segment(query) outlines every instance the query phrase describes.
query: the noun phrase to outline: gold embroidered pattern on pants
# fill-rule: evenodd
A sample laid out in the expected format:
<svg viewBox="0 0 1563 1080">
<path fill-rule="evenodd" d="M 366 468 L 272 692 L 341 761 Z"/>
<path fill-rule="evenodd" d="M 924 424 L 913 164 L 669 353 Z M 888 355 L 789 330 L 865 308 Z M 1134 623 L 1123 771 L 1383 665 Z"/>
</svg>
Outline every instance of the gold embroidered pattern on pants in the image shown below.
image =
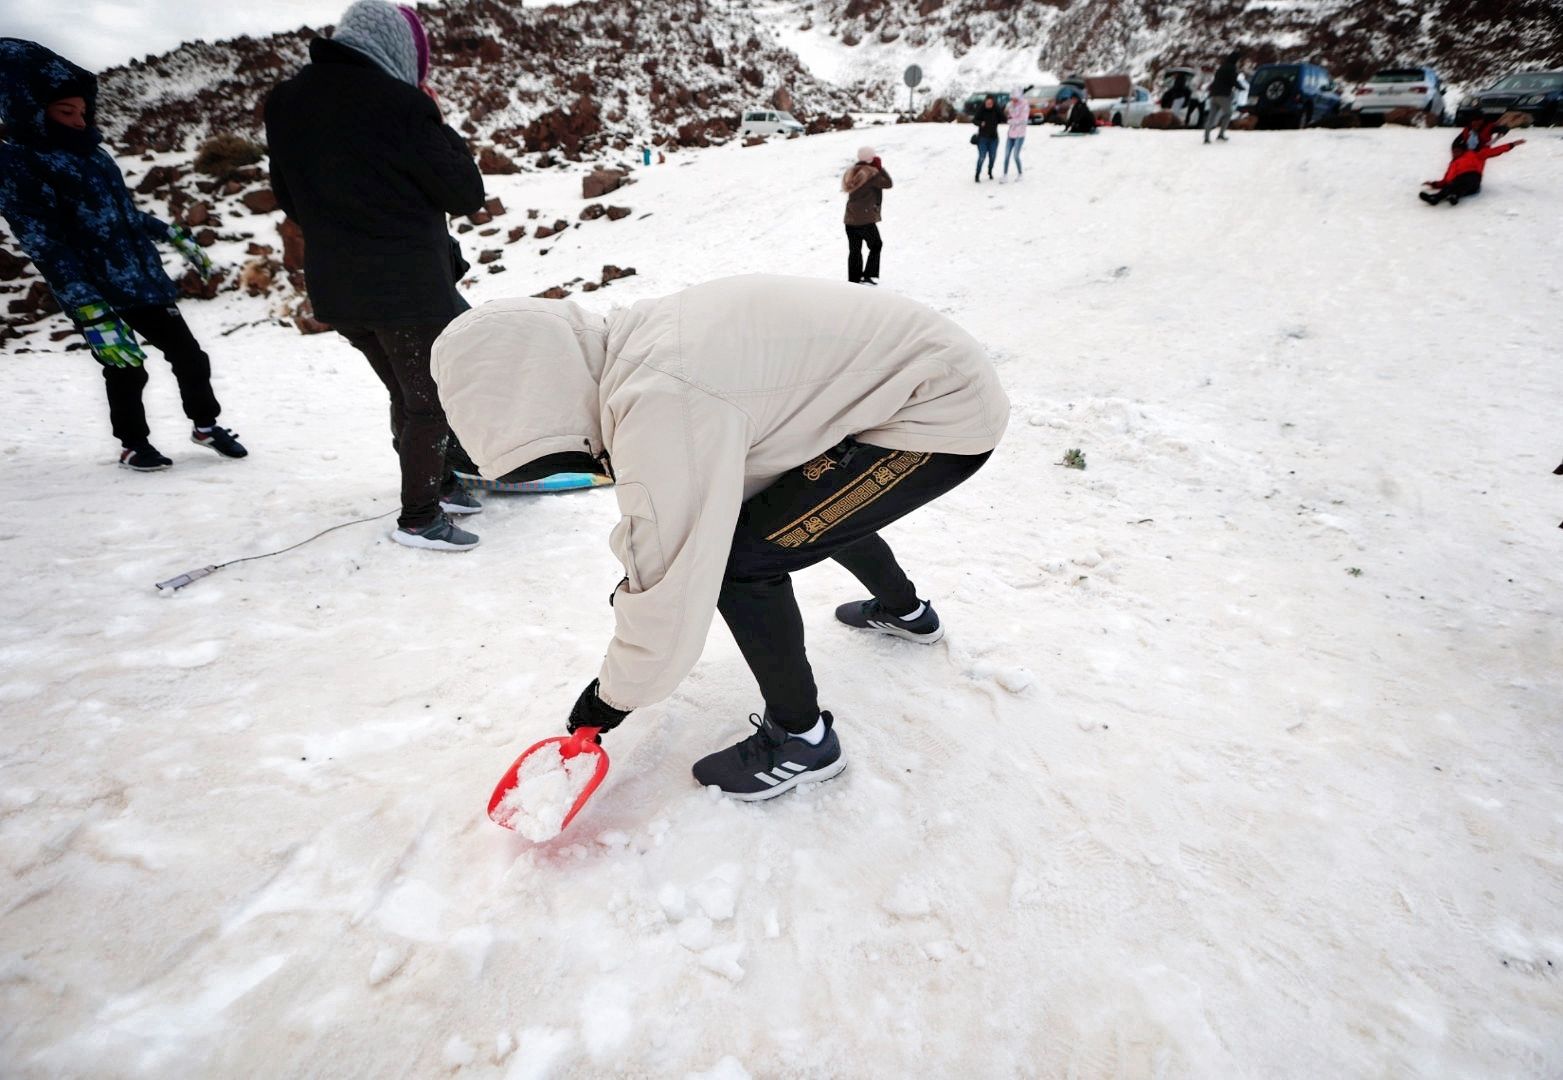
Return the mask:
<svg viewBox="0 0 1563 1080">
<path fill-rule="evenodd" d="M 859 510 L 875 501 L 932 458 L 932 454 L 907 451 L 894 451 L 874 464 L 870 470 L 801 516 L 765 538 L 784 548 L 796 548 L 811 542 Z M 805 466 L 805 476 L 809 479 L 807 470 L 817 465 L 817 461 Z"/>
</svg>

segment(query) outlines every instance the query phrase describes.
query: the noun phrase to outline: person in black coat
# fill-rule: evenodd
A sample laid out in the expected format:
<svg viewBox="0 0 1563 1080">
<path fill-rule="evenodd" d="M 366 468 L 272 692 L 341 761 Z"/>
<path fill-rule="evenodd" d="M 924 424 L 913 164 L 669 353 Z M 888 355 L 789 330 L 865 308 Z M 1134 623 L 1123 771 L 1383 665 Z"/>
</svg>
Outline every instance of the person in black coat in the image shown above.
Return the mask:
<svg viewBox="0 0 1563 1080">
<path fill-rule="evenodd" d="M 306 286 L 316 317 L 332 326 L 365 356 L 391 396 L 393 445 L 401 460 L 401 513 L 391 538 L 407 546 L 447 550 L 471 548 L 478 537 L 453 525 L 447 514 L 476 512 L 482 506 L 460 489 L 450 468 L 455 450 L 429 367 L 431 345 L 446 325 L 469 306 L 457 291 L 459 250 L 449 235 L 447 216 L 475 213 L 485 203 L 482 177 L 463 138 L 444 122 L 436 99 L 425 83 L 429 53 L 422 25 L 412 10 L 380 0 L 358 0 L 346 10 L 332 38 L 311 41 L 311 64 L 273 90 L 264 108 L 273 188 L 282 207 L 304 233 Z"/>
<path fill-rule="evenodd" d="M 1242 49 L 1233 49 L 1215 71 L 1209 90 L 1209 107 L 1204 126 L 1204 142 L 1208 145 L 1211 141 L 1210 131 L 1219 128 L 1217 141 L 1227 141 L 1226 131 L 1233 115 L 1234 96 L 1243 78 L 1237 68 L 1242 55 Z"/>
<path fill-rule="evenodd" d="M 978 149 L 977 165 L 974 180 L 980 182 L 984 162 L 986 158 L 988 179 L 993 179 L 993 171 L 999 142 L 998 131 L 999 124 L 1005 121 L 1004 112 L 998 108 L 994 95 L 988 95 L 978 109 L 973 113 L 972 120 L 977 129 L 974 139 Z"/>
</svg>

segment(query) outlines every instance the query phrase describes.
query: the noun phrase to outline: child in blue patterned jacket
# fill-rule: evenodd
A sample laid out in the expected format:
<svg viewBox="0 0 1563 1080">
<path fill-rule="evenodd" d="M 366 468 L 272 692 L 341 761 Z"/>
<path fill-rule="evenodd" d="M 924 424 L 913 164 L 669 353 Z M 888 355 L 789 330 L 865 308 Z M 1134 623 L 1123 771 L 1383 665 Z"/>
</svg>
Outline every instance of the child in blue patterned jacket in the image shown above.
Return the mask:
<svg viewBox="0 0 1563 1080">
<path fill-rule="evenodd" d="M 186 414 L 192 422 L 191 441 L 233 459 L 248 453 L 231 431 L 215 424 L 221 411 L 211 385 L 209 360 L 175 306 L 179 291 L 164 269 L 155 243 L 168 241 L 207 279 L 213 264 L 188 231 L 137 209 L 114 158 L 99 147 L 103 137 L 95 126 L 97 77 L 34 42 L 0 37 L 0 120 L 5 124 L 5 140 L 0 142 L 0 209 L 17 240 L 51 288 L 64 312 L 75 322 L 102 368 L 114 434 L 121 443 L 120 465 L 140 472 L 167 468 L 173 463 L 152 446 L 141 394 L 148 379 L 137 334 L 162 352 L 173 368 Z"/>
</svg>

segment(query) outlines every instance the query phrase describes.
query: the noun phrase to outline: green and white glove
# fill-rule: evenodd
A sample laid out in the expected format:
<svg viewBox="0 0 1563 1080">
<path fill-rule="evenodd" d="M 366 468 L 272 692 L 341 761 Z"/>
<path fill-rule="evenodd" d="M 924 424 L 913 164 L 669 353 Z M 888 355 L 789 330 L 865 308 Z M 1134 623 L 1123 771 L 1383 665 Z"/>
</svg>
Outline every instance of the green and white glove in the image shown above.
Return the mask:
<svg viewBox="0 0 1563 1080">
<path fill-rule="evenodd" d="M 95 358 L 106 367 L 121 368 L 140 367 L 146 359 L 131 330 L 107 304 L 99 302 L 80 306 L 72 312 L 72 317 L 80 328 Z"/>
<path fill-rule="evenodd" d="M 214 267 L 211 259 L 186 228 L 177 224 L 170 224 L 168 232 L 171 243 L 192 266 L 203 281 L 209 280 L 214 272 Z"/>
</svg>

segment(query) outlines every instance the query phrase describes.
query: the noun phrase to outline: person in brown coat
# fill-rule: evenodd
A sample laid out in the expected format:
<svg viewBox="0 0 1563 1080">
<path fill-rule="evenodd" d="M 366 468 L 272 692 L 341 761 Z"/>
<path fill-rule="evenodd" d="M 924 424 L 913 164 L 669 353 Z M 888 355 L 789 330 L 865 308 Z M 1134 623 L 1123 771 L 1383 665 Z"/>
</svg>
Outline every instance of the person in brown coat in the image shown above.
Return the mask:
<svg viewBox="0 0 1563 1080">
<path fill-rule="evenodd" d="M 881 219 L 882 192 L 894 185 L 873 147 L 865 146 L 858 150 L 857 159 L 843 176 L 842 189 L 847 195 L 844 223 L 849 243 L 848 282 L 876 285 L 879 274 L 882 245 L 878 224 Z M 866 242 L 868 249 L 868 258 L 865 266 L 861 249 Z"/>
</svg>

